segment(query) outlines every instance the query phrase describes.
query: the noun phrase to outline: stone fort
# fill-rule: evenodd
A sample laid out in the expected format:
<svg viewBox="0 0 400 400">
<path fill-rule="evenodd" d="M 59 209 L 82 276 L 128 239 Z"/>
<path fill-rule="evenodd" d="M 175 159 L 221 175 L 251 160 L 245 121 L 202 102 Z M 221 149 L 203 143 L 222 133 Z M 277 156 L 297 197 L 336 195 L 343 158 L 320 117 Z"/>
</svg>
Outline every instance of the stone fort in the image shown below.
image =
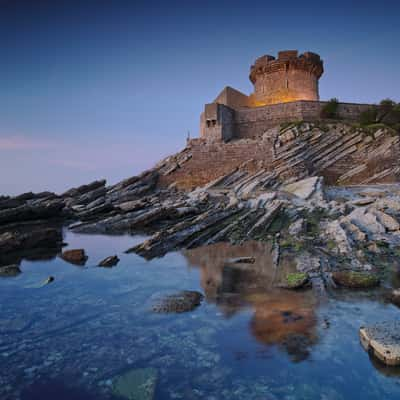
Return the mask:
<svg viewBox="0 0 400 400">
<path fill-rule="evenodd" d="M 185 149 L 161 162 L 160 184 L 165 187 L 172 185 L 184 189 L 191 189 L 223 179 L 225 183 L 240 175 L 244 179 L 255 174 L 266 184 L 274 185 L 315 175 L 323 176 L 327 184 L 356 184 L 398 182 L 400 178 L 399 154 L 400 150 L 400 136 L 391 134 L 387 129 L 380 129 L 372 133 L 362 128 L 359 123 L 361 113 L 372 108 L 370 104 L 337 103 L 334 119 L 320 118 L 326 102 L 319 100 L 319 80 L 325 69 L 319 54 L 308 52 L 299 55 L 298 50 L 280 51 L 276 57 L 266 55 L 258 58 L 250 70 L 250 79 L 254 86 L 253 94 L 246 95 L 230 87 L 225 87 L 213 102 L 205 105 L 200 124 L 200 137 L 188 140 Z"/>
<path fill-rule="evenodd" d="M 250 69 L 250 80 L 254 86 L 254 91 L 248 96 L 230 87 L 225 87 L 213 102 L 205 105 L 200 121 L 200 137 L 209 140 L 221 140 L 226 142 L 232 139 L 256 138 L 262 135 L 267 129 L 285 122 L 300 121 L 314 121 L 320 119 L 321 109 L 327 103 L 319 100 L 319 79 L 324 71 L 323 62 L 318 54 L 307 52 L 299 55 L 297 50 L 279 51 L 277 58 L 270 55 L 265 55 L 257 59 Z M 362 112 L 371 107 L 367 104 L 340 103 L 337 112 L 339 118 L 352 121 L 357 119 Z"/>
</svg>

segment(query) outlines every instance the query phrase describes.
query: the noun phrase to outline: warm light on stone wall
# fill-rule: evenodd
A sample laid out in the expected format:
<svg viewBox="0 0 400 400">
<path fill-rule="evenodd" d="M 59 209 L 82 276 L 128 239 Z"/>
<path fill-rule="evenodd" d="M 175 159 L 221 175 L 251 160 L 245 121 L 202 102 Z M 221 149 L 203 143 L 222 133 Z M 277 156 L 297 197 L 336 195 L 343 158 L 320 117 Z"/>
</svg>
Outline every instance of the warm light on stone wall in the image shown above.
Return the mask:
<svg viewBox="0 0 400 400">
<path fill-rule="evenodd" d="M 249 100 L 249 105 L 253 107 L 303 100 L 319 100 L 319 96 L 318 81 L 323 72 L 323 65 L 322 61 L 318 55 L 310 52 L 299 55 L 297 51 L 284 51 L 279 53 L 277 59 L 271 56 L 264 56 L 259 58 L 251 68 L 250 79 L 254 85 L 254 91 L 250 96 Z"/>
</svg>

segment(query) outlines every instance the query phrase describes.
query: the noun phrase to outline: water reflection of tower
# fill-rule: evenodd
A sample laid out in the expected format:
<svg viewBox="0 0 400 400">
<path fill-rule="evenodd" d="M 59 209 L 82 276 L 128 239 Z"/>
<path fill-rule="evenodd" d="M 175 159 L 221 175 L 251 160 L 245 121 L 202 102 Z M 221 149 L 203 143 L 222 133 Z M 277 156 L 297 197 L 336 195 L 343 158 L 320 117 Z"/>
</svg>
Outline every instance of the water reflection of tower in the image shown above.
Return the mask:
<svg viewBox="0 0 400 400">
<path fill-rule="evenodd" d="M 304 359 L 308 354 L 308 348 L 317 341 L 316 332 L 315 302 L 312 291 L 296 292 L 275 288 L 276 271 L 272 261 L 270 244 L 258 242 L 247 242 L 241 245 L 234 246 L 224 243 L 220 243 L 187 251 L 184 254 L 190 265 L 200 268 L 201 282 L 207 301 L 215 303 L 226 317 L 232 316 L 245 307 L 250 307 L 254 309 L 254 313 L 250 323 L 250 330 L 252 334 L 259 342 L 269 345 L 281 345 L 296 360 Z M 254 264 L 235 264 L 228 261 L 233 258 L 251 256 L 255 258 Z M 292 266 L 283 258 L 278 270 L 282 274 L 287 273 Z"/>
</svg>

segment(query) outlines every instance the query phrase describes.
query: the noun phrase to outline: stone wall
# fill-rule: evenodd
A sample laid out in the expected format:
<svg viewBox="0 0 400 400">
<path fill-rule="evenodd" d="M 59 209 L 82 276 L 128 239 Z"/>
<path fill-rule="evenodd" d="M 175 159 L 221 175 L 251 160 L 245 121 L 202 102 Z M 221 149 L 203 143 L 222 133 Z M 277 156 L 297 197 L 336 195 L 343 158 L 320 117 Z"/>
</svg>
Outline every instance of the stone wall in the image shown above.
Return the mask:
<svg viewBox="0 0 400 400">
<path fill-rule="evenodd" d="M 173 173 L 160 178 L 161 185 L 166 186 L 177 181 L 178 187 L 187 188 L 193 188 L 204 184 L 232 171 L 239 166 L 251 160 L 245 168 L 249 171 L 255 171 L 260 168 L 272 169 L 273 152 L 273 145 L 271 140 L 267 139 L 261 141 L 257 140 L 249 140 L 233 141 L 228 143 L 220 142 L 211 142 L 201 139 L 192 139 L 187 148 L 192 157 L 180 168 L 176 169 Z"/>
<path fill-rule="evenodd" d="M 201 137 L 216 140 L 229 140 L 232 138 L 256 138 L 262 136 L 265 131 L 272 127 L 283 123 L 297 121 L 315 121 L 320 120 L 321 109 L 328 102 L 312 101 L 298 101 L 253 108 L 241 108 L 234 110 L 224 106 L 222 109 L 218 122 L 221 126 L 219 130 L 211 129 L 205 125 L 204 114 L 201 119 Z M 359 117 L 360 113 L 372 107 L 368 104 L 339 103 L 338 110 L 338 118 L 348 121 L 356 121 Z M 222 137 L 223 125 L 227 126 Z"/>
</svg>

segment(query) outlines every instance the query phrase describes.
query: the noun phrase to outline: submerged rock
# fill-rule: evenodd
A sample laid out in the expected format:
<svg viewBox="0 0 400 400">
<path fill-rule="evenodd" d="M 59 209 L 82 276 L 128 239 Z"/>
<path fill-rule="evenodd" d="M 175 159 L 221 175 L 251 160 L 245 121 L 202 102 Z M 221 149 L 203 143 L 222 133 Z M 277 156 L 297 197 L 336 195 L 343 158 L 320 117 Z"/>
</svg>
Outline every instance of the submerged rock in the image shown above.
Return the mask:
<svg viewBox="0 0 400 400">
<path fill-rule="evenodd" d="M 68 250 L 64 251 L 61 255 L 61 258 L 68 262 L 79 265 L 84 265 L 88 257 L 86 256 L 85 251 L 84 249 L 70 249 L 72 250 Z"/>
<path fill-rule="evenodd" d="M 179 313 L 191 311 L 201 304 L 204 296 L 200 292 L 194 291 L 189 291 L 185 290 L 174 294 L 163 296 L 155 300 L 152 306 L 152 311 L 159 313 Z"/>
<path fill-rule="evenodd" d="M 42 286 L 43 286 L 47 285 L 51 283 L 56 279 L 52 276 L 49 276 L 43 283 Z"/>
<path fill-rule="evenodd" d="M 3 266 L 0 266 L 0 277 L 11 277 L 19 275 L 21 272 L 19 265 L 15 264 L 11 265 Z"/>
<path fill-rule="evenodd" d="M 349 271 L 336 271 L 332 273 L 332 277 L 335 283 L 341 286 L 349 288 L 369 288 L 374 287 L 379 285 L 380 281 L 378 277 L 375 274 L 367 272 Z"/>
<path fill-rule="evenodd" d="M 400 365 L 400 321 L 390 321 L 381 323 L 368 327 L 361 327 L 359 332 L 362 346 L 369 352 L 379 359 L 381 361 L 387 365 L 394 366 Z"/>
<path fill-rule="evenodd" d="M 112 267 L 116 265 L 117 265 L 120 260 L 117 255 L 113 255 L 115 256 L 111 256 L 107 257 L 100 262 L 98 266 L 103 267 Z"/>
<path fill-rule="evenodd" d="M 121 398 L 131 400 L 152 400 L 154 397 L 157 380 L 157 370 L 153 368 L 144 368 L 140 369 L 133 369 L 126 372 L 122 375 L 114 379 L 112 389 L 115 395 Z"/>
</svg>

